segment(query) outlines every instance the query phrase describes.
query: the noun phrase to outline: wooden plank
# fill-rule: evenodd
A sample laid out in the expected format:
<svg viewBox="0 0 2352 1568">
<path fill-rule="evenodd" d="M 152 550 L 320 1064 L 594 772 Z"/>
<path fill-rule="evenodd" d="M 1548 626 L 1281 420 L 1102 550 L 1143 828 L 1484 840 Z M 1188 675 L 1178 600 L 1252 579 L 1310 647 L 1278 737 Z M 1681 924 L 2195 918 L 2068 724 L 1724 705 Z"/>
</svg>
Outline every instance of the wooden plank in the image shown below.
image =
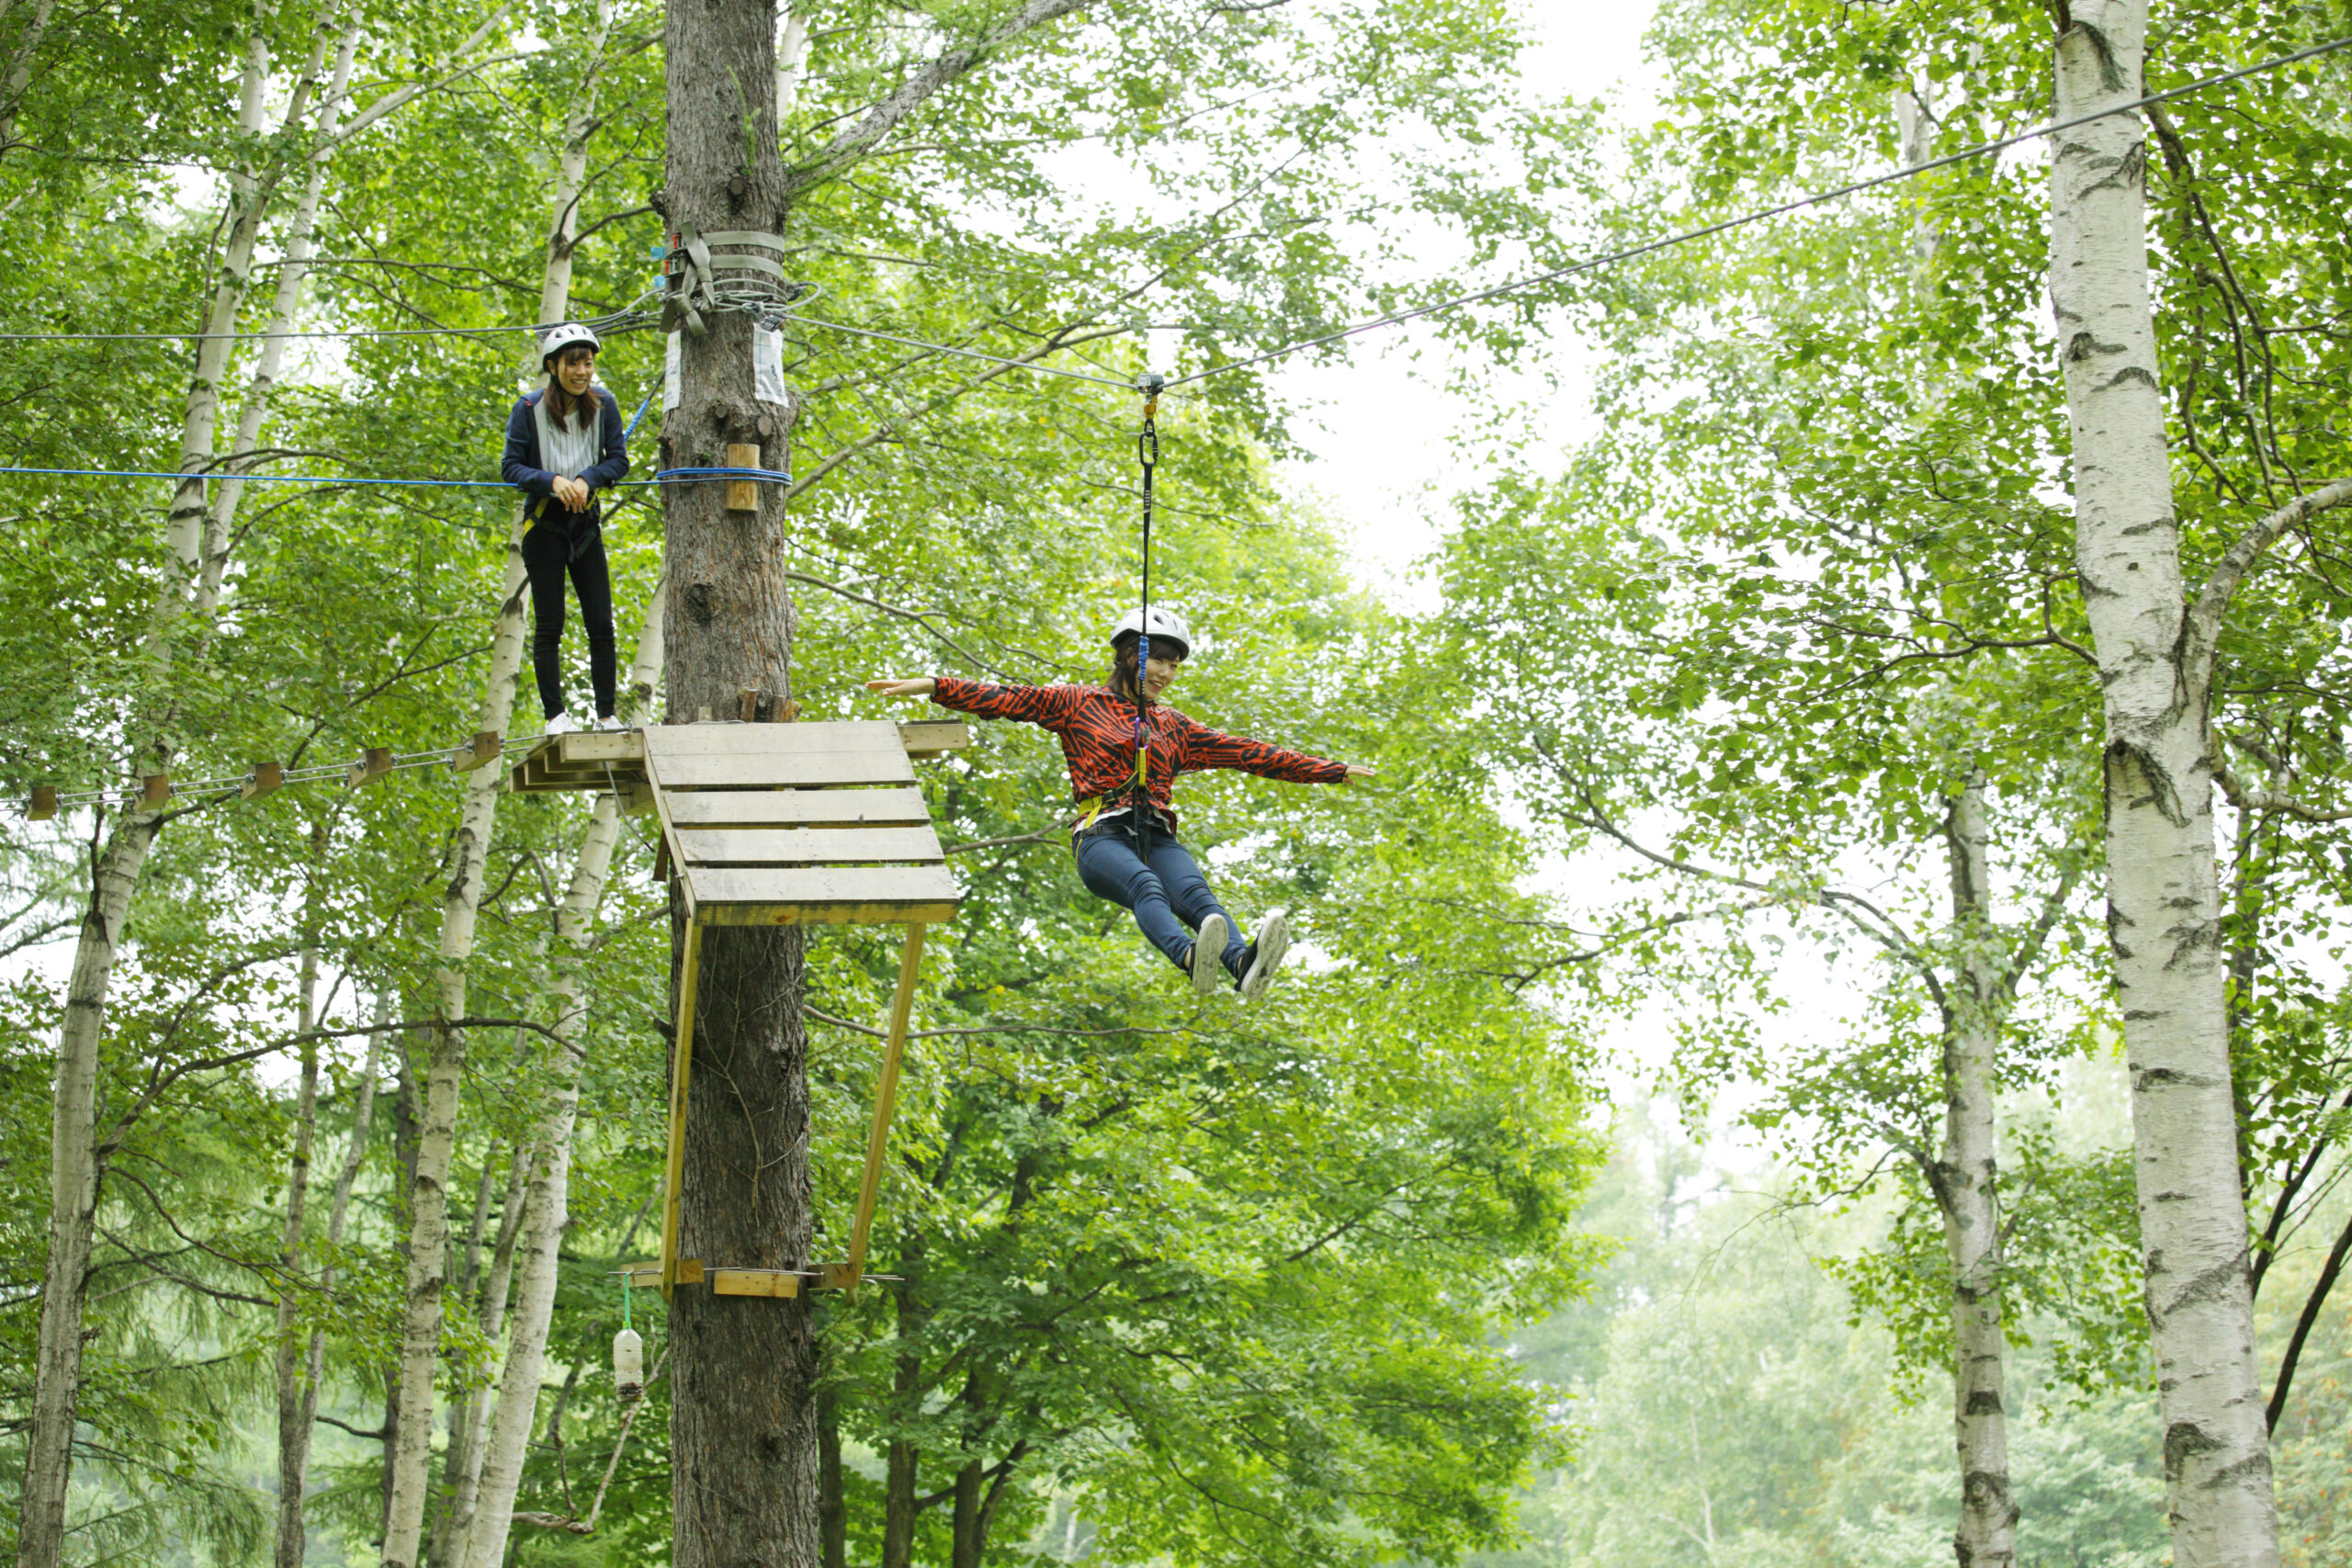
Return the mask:
<svg viewBox="0 0 2352 1568">
<path fill-rule="evenodd" d="M 870 1227 L 876 1203 L 903 1053 L 923 945 L 924 927 L 915 923 L 906 931 L 886 1037 L 886 1044 L 850 1244 L 847 1271 L 851 1277 L 842 1288 L 852 1291 L 863 1270 Z"/>
<path fill-rule="evenodd" d="M 346 775 L 346 787 L 356 789 L 388 774 L 393 768 L 393 754 L 388 747 L 368 747 L 352 763 Z"/>
<path fill-rule="evenodd" d="M 662 1267 L 658 1264 L 633 1269 L 628 1276 L 631 1288 L 659 1288 L 662 1281 Z M 679 1259 L 676 1264 L 678 1283 L 691 1284 L 703 1282 L 706 1271 L 700 1259 Z"/>
<path fill-rule="evenodd" d="M 283 786 L 283 770 L 281 764 L 274 761 L 256 763 L 240 786 L 241 798 L 249 800 L 262 797 Z"/>
<path fill-rule="evenodd" d="M 799 1295 L 801 1280 L 797 1272 L 769 1269 L 718 1269 L 710 1273 L 714 1294 L 791 1299 Z"/>
<path fill-rule="evenodd" d="M 730 513 L 757 513 L 759 509 L 758 481 L 748 479 L 728 479 L 724 487 L 724 508 Z M 760 468 L 761 447 L 755 444 L 729 443 L 726 446 L 726 467 L 733 468 Z"/>
<path fill-rule="evenodd" d="M 665 1186 L 662 1256 L 662 1287 L 666 1300 L 675 1283 L 684 1281 L 676 1249 L 681 1215 L 681 1192 L 699 959 L 700 928 L 689 912 L 685 928 L 672 1071 L 672 1098 L 665 1166 Z"/>
<path fill-rule="evenodd" d="M 641 731 L 580 731 L 555 738 L 551 748 L 543 746 L 535 755 L 546 756 L 551 750 L 553 764 L 566 769 L 592 765 L 601 769 L 605 764 L 622 762 L 640 762 L 646 753 Z"/>
<path fill-rule="evenodd" d="M 955 919 L 958 904 L 943 900 L 934 902 L 799 904 L 785 906 L 719 906 L 709 909 L 704 921 L 706 925 L 749 927 L 841 925 L 940 925 Z"/>
<path fill-rule="evenodd" d="M 720 923 L 795 923 L 787 919 L 749 922 L 722 917 L 718 907 L 865 906 L 953 903 L 961 897 L 953 875 L 943 863 L 928 865 L 741 869 L 687 866 L 684 874 L 697 908 Z"/>
<path fill-rule="evenodd" d="M 910 756 L 930 758 L 968 746 L 971 738 L 969 725 L 964 720 L 902 721 L 898 726 L 904 748 Z"/>
<path fill-rule="evenodd" d="M 679 828 L 840 827 L 928 825 L 930 817 L 921 790 L 914 786 L 871 788 L 782 789 L 763 791 L 682 792 L 666 797 L 673 822 Z"/>
<path fill-rule="evenodd" d="M 680 829 L 677 847 L 688 865 L 811 866 L 913 862 L 940 863 L 944 858 L 936 834 L 928 826 L 831 829 Z"/>
<path fill-rule="evenodd" d="M 887 721 L 816 721 L 790 724 L 701 723 L 654 727 L 643 732 L 652 754 L 663 761 L 692 755 L 762 753 L 795 753 L 802 751 L 870 752 L 884 756 L 905 753 L 906 746 L 899 725 Z"/>
<path fill-rule="evenodd" d="M 902 750 L 887 754 L 870 751 L 746 752 L 733 754 L 657 755 L 658 775 L 663 790 L 729 788 L 768 788 L 826 785 L 911 784 L 914 779 L 911 763 Z M 757 726 L 757 730 L 789 730 L 795 726 Z"/>
</svg>

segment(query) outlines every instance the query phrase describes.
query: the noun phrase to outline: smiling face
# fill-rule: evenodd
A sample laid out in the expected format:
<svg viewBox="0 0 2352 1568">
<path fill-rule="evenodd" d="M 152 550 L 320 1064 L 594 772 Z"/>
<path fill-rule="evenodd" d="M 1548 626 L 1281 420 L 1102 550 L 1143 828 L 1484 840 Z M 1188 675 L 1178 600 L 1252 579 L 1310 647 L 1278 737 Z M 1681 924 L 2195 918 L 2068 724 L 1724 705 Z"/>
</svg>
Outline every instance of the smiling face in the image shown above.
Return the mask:
<svg viewBox="0 0 2352 1568">
<path fill-rule="evenodd" d="M 566 393 L 575 399 L 585 396 L 592 382 L 595 350 L 584 344 L 575 344 L 566 348 L 556 359 L 554 374 Z"/>
<path fill-rule="evenodd" d="M 1148 694 L 1155 701 L 1159 700 L 1177 676 L 1181 663 L 1181 658 L 1164 656 L 1155 653 L 1150 659 L 1145 671 L 1144 684 Z"/>
</svg>

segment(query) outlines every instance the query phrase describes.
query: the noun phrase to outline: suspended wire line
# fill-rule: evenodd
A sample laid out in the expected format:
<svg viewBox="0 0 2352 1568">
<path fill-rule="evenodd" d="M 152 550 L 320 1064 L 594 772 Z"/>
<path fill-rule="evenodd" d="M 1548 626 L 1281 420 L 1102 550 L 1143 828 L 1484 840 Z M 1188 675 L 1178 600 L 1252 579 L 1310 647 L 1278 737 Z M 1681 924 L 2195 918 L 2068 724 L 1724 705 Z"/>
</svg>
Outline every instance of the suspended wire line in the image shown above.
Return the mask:
<svg viewBox="0 0 2352 1568">
<path fill-rule="evenodd" d="M 209 341 L 257 341 L 272 339 L 302 339 L 311 340 L 432 337 L 481 338 L 495 335 L 546 333 L 554 322 L 530 325 L 385 329 L 327 329 L 236 331 L 217 333 L 195 330 L 126 333 L 51 333 L 0 332 L 0 341 L 60 342 Z M 581 320 L 602 335 L 629 331 L 650 323 L 657 317 L 640 307 L 655 295 L 650 291 L 619 310 Z"/>
<path fill-rule="evenodd" d="M 989 363 L 1012 368 L 1116 388 L 1124 391 L 1134 389 L 1134 380 L 1066 369 L 1028 360 L 1008 358 L 970 350 L 804 316 L 792 316 L 790 320 L 816 327 Z"/>
<path fill-rule="evenodd" d="M 1363 321 L 1332 333 L 1169 379 L 1170 389 L 1388 326 L 1404 323 L 1615 265 L 1957 164 L 2114 116 L 2156 106 L 2222 85 L 2352 47 L 2352 37 L 2346 37 L 2087 114 L 1981 143 L 1947 155 L 1634 246 L 1597 255 L 1494 287 Z"/>
<path fill-rule="evenodd" d="M 140 786 L 133 784 L 59 792 L 54 804 L 61 809 L 122 800 L 127 802 L 140 795 Z M 189 781 L 169 780 L 171 795 L 218 795 L 241 788 L 256 776 L 250 771 L 237 775 Z M 334 778 L 348 778 L 366 760 L 282 770 L 274 787 Z M 387 773 L 429 766 L 448 766 L 453 753 L 447 749 L 395 755 L 385 764 L 370 771 L 370 779 Z M 535 735 L 503 739 L 500 755 L 537 746 L 544 737 Z"/>
</svg>

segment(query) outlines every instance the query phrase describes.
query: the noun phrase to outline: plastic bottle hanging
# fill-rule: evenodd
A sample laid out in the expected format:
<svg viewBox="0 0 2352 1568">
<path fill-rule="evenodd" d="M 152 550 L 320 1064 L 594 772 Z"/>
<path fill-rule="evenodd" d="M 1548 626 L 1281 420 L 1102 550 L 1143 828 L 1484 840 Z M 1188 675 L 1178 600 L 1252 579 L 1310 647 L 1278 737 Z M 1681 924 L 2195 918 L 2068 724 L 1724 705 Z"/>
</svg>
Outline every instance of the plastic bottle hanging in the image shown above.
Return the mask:
<svg viewBox="0 0 2352 1568">
<path fill-rule="evenodd" d="M 624 1272 L 622 1279 L 624 1303 L 624 1327 L 616 1334 L 613 1345 L 613 1364 L 618 1396 L 623 1404 L 632 1404 L 641 1397 L 643 1391 L 643 1349 L 641 1338 L 629 1324 L 630 1303 L 628 1276 Z"/>
</svg>

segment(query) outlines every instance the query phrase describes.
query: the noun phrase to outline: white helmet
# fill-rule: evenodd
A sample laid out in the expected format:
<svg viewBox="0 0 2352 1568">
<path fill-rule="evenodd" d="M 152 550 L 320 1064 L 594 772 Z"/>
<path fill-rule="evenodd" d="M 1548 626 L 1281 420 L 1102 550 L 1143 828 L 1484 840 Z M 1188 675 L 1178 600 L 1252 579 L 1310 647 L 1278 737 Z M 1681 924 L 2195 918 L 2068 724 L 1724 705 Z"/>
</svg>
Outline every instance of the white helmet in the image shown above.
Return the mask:
<svg viewBox="0 0 2352 1568">
<path fill-rule="evenodd" d="M 1180 650 L 1179 657 L 1189 657 L 1193 638 L 1182 615 L 1155 604 L 1149 609 L 1148 633 L 1155 645 L 1163 639 L 1174 642 Z M 1146 628 L 1145 614 L 1141 609 L 1130 611 L 1118 621 L 1111 632 L 1110 641 L 1114 649 L 1126 639 L 1138 637 Z"/>
<path fill-rule="evenodd" d="M 600 339 L 591 328 L 579 322 L 564 322 L 548 332 L 540 341 L 541 357 L 541 370 L 545 370 L 552 358 L 569 347 L 583 344 L 594 351 L 601 348 Z"/>
</svg>

